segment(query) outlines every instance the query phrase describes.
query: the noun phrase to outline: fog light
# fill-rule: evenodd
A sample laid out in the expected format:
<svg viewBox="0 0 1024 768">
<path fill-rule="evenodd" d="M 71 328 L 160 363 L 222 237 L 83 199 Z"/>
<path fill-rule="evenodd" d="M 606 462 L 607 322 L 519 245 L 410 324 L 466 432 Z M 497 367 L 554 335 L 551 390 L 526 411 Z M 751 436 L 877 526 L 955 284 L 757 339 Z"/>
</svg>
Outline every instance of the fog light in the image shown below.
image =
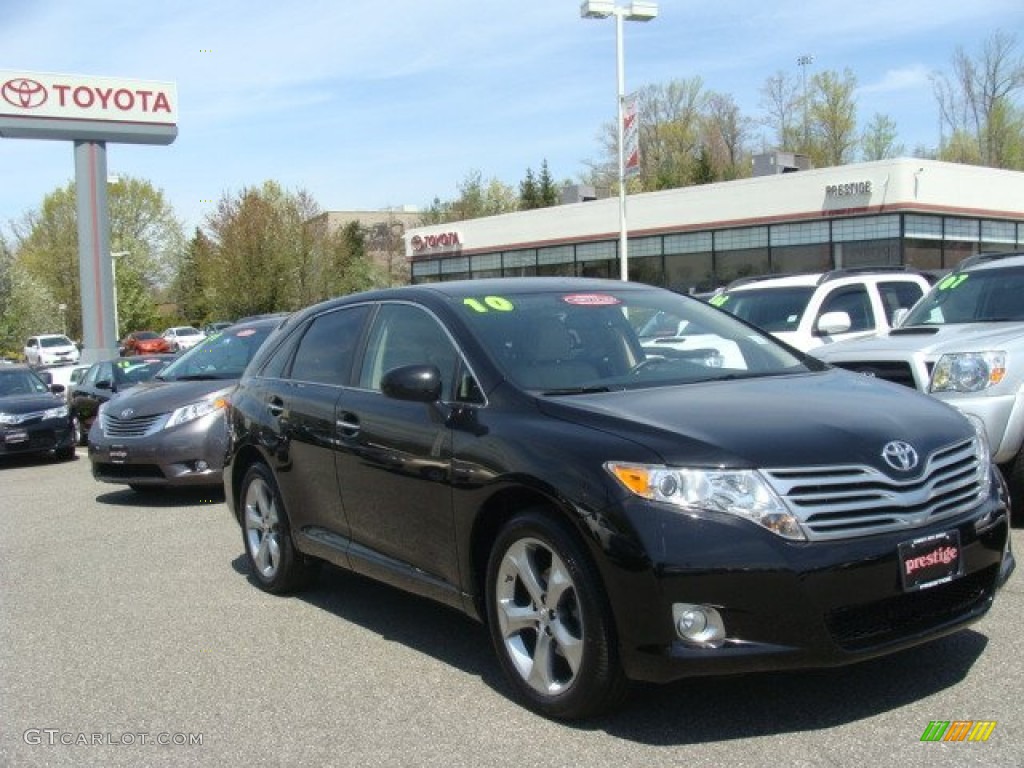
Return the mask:
<svg viewBox="0 0 1024 768">
<path fill-rule="evenodd" d="M 724 623 L 718 611 L 710 606 L 678 603 L 673 605 L 673 622 L 678 636 L 684 641 L 693 645 L 706 648 L 714 648 L 721 647 L 726 637 Z"/>
</svg>

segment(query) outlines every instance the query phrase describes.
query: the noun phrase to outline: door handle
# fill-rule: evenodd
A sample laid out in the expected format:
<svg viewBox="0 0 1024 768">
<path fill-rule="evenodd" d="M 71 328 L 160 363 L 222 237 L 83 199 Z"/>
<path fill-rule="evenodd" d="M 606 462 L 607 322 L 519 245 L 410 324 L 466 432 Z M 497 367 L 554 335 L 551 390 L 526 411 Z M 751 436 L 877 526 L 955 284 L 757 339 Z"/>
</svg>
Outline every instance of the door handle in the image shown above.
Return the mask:
<svg viewBox="0 0 1024 768">
<path fill-rule="evenodd" d="M 361 428 L 359 420 L 357 416 L 350 412 L 343 412 L 336 420 L 336 428 L 346 437 L 355 437 L 359 433 Z"/>
<path fill-rule="evenodd" d="M 284 403 L 280 398 L 275 396 L 269 402 L 267 406 L 269 412 L 272 416 L 279 417 L 284 411 Z"/>
</svg>

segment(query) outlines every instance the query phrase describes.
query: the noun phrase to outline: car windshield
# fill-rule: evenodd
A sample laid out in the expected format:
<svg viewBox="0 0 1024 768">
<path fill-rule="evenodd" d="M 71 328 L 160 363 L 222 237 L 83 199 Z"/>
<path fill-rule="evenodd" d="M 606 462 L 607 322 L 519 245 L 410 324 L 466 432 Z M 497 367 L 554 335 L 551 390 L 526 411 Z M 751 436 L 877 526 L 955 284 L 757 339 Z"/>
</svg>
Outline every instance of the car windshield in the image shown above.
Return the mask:
<svg viewBox="0 0 1024 768">
<path fill-rule="evenodd" d="M 52 336 L 50 337 L 42 337 L 40 340 L 40 347 L 59 347 L 72 346 L 72 342 L 65 336 Z"/>
<path fill-rule="evenodd" d="M 120 360 L 115 364 L 116 374 L 120 382 L 127 384 L 136 384 L 150 379 L 169 365 L 170 359 L 129 359 Z"/>
<path fill-rule="evenodd" d="M 555 288 L 546 292 L 503 293 L 499 295 L 475 295 L 471 284 L 456 299 L 461 315 L 507 377 L 523 388 L 554 394 L 654 386 L 820 370 L 820 363 L 799 357 L 776 343 L 772 338 L 695 299 L 635 284 L 592 292 L 568 292 Z"/>
<path fill-rule="evenodd" d="M 174 329 L 174 334 L 177 336 L 187 336 L 202 335 L 198 329 L 191 327 L 181 327 Z"/>
<path fill-rule="evenodd" d="M 161 337 L 153 331 L 142 331 L 134 334 L 134 338 L 137 340 L 153 340 Z"/>
<path fill-rule="evenodd" d="M 792 286 L 772 288 L 754 288 L 723 293 L 711 298 L 709 303 L 761 328 L 772 333 L 791 331 L 796 330 L 803 314 L 814 292 L 814 288 L 810 286 Z"/>
<path fill-rule="evenodd" d="M 1018 267 L 996 266 L 949 274 L 935 285 L 914 307 L 901 325 L 902 329 L 912 326 L 1007 321 L 1024 321 L 1024 266 Z"/>
<path fill-rule="evenodd" d="M 272 329 L 272 324 L 261 327 L 242 327 L 229 330 L 208 338 L 175 360 L 156 377 L 162 380 L 229 379 L 239 379 L 246 366 Z"/>
<path fill-rule="evenodd" d="M 0 369 L 0 397 L 10 397 L 46 393 L 50 391 L 46 384 L 36 375 L 30 371 L 21 369 L 7 370 Z"/>
</svg>

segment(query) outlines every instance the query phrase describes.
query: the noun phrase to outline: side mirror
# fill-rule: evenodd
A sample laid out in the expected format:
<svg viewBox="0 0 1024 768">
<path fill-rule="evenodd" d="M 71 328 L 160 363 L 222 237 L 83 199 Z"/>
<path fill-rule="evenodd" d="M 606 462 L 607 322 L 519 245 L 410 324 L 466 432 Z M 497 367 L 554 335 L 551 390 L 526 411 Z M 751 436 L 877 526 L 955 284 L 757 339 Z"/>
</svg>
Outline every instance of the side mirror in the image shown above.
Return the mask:
<svg viewBox="0 0 1024 768">
<path fill-rule="evenodd" d="M 64 394 L 66 391 L 65 385 L 57 383 L 58 384 L 50 384 L 50 390 L 53 394 L 58 395 Z"/>
<path fill-rule="evenodd" d="M 393 369 L 385 373 L 381 380 L 381 390 L 387 396 L 399 400 L 430 403 L 440 400 L 442 389 L 441 373 L 435 365 L 410 365 Z"/>
<path fill-rule="evenodd" d="M 819 319 L 817 324 L 815 333 L 818 335 L 832 335 L 849 331 L 852 325 L 851 318 L 847 312 L 838 311 L 823 314 Z"/>
<path fill-rule="evenodd" d="M 96 382 L 95 387 L 98 389 L 104 389 L 113 391 L 114 388 L 111 380 L 100 380 Z"/>
</svg>

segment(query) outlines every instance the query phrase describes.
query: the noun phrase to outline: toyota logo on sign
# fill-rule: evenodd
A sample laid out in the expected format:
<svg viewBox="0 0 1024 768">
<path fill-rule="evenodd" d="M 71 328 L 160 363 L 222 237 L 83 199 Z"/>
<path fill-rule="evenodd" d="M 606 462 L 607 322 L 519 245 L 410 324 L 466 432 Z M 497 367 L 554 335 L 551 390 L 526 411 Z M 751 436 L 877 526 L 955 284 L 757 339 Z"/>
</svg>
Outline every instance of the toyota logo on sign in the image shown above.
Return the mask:
<svg viewBox="0 0 1024 768">
<path fill-rule="evenodd" d="M 881 454 L 883 458 L 889 466 L 896 470 L 903 471 L 909 471 L 915 468 L 918 464 L 919 459 L 916 450 L 909 444 L 903 441 L 891 441 L 884 446 Z"/>
<path fill-rule="evenodd" d="M 0 93 L 7 102 L 15 107 L 25 109 L 32 109 L 40 107 L 47 101 L 48 93 L 45 87 L 37 81 L 26 78 L 15 78 L 5 82 L 0 89 Z"/>
</svg>

